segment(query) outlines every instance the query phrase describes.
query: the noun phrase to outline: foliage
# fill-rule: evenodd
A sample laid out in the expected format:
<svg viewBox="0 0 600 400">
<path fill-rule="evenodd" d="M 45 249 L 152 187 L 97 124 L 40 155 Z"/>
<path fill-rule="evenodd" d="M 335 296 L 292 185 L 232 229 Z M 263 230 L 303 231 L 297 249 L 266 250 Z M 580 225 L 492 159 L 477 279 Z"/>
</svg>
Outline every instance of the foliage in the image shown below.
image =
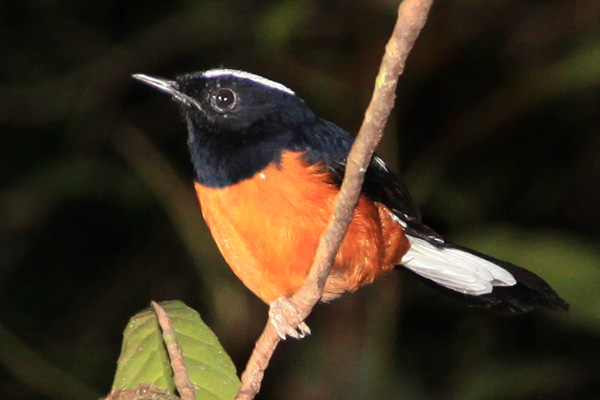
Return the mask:
<svg viewBox="0 0 600 400">
<path fill-rule="evenodd" d="M 216 337 L 204 323 L 198 313 L 178 301 L 164 302 L 162 305 L 172 321 L 178 342 L 182 349 L 189 378 L 196 389 L 196 398 L 209 400 L 232 399 L 236 395 L 239 383 L 234 366 Z M 176 393 L 171 365 L 155 312 L 149 309 L 137 314 L 131 318 L 124 332 L 123 344 L 117 370 L 111 391 L 135 390 L 142 385 L 148 385 L 154 389 L 166 390 L 171 393 Z"/>
</svg>

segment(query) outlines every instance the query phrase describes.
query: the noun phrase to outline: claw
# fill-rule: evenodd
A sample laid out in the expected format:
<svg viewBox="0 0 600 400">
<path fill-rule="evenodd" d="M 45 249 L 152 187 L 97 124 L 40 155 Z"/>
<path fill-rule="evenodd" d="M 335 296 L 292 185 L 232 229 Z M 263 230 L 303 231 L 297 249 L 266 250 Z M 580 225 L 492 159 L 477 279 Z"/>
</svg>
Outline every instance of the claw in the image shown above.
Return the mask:
<svg viewBox="0 0 600 400">
<path fill-rule="evenodd" d="M 288 336 L 297 339 L 301 339 L 311 334 L 311 330 L 308 326 L 302 319 L 294 304 L 289 299 L 284 297 L 281 297 L 270 303 L 269 314 L 269 320 L 279 336 L 284 341 Z"/>
</svg>

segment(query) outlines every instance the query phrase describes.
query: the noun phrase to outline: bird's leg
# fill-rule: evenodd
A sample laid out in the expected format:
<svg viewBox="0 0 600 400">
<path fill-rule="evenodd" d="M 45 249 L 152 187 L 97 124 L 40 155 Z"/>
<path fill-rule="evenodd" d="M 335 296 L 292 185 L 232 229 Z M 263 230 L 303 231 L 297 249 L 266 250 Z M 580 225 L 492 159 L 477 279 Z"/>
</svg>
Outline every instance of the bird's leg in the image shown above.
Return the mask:
<svg viewBox="0 0 600 400">
<path fill-rule="evenodd" d="M 297 339 L 301 339 L 311 334 L 311 330 L 303 320 L 292 301 L 289 298 L 281 297 L 270 303 L 269 312 L 269 320 L 272 325 L 281 339 L 285 340 L 287 336 Z"/>
</svg>

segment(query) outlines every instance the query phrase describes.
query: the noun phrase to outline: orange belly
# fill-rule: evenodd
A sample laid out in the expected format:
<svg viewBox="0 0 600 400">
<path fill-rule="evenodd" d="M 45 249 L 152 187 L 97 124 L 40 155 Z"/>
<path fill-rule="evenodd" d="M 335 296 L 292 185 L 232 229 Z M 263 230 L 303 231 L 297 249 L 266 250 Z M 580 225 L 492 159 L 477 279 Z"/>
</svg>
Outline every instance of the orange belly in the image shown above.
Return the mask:
<svg viewBox="0 0 600 400">
<path fill-rule="evenodd" d="M 251 291 L 264 301 L 268 303 L 282 296 L 289 297 L 301 288 L 312 263 L 319 239 L 331 216 L 335 197 L 339 191 L 338 187 L 330 183 L 327 174 L 316 166 L 309 166 L 301 157 L 302 153 L 285 152 L 279 166 L 271 165 L 252 178 L 224 188 L 208 188 L 196 182 L 195 187 L 204 217 L 221 252 L 233 271 Z M 408 249 L 409 245 L 399 224 L 393 220 L 386 207 L 361 196 L 347 234 L 338 253 L 324 290 L 323 300 L 327 301 L 339 296 L 345 291 L 353 291 L 391 269 Z"/>
</svg>

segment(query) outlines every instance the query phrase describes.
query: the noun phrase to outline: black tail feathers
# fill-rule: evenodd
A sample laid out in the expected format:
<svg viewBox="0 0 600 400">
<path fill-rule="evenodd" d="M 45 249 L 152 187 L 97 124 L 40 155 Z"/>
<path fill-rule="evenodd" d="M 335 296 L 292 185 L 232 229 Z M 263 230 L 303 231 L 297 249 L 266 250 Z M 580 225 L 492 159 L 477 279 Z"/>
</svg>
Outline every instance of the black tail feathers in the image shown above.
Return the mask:
<svg viewBox="0 0 600 400">
<path fill-rule="evenodd" d="M 493 263 L 506 270 L 516 279 L 517 283 L 511 286 L 494 286 L 491 293 L 480 295 L 471 295 L 458 292 L 416 274 L 415 275 L 427 284 L 448 294 L 466 301 L 468 305 L 482 306 L 492 311 L 504 314 L 519 314 L 528 312 L 539 306 L 546 307 L 554 310 L 567 312 L 570 306 L 541 278 L 534 273 L 505 261 L 499 260 L 492 257 L 467 248 L 447 243 L 442 243 L 440 248 L 453 248 L 466 252 Z M 409 268 L 401 268 L 411 272 Z"/>
<path fill-rule="evenodd" d="M 554 310 L 569 312 L 569 304 L 559 297 L 557 293 L 552 289 L 548 283 L 534 273 L 505 261 L 499 260 L 489 256 L 464 248 L 460 248 L 494 263 L 511 273 L 517 281 L 517 284 L 513 286 L 504 286 L 494 287 L 492 293 L 480 296 L 468 296 L 467 302 L 476 305 L 482 305 L 489 309 L 502 313 L 513 314 L 528 312 L 538 306 L 543 306 Z"/>
</svg>

